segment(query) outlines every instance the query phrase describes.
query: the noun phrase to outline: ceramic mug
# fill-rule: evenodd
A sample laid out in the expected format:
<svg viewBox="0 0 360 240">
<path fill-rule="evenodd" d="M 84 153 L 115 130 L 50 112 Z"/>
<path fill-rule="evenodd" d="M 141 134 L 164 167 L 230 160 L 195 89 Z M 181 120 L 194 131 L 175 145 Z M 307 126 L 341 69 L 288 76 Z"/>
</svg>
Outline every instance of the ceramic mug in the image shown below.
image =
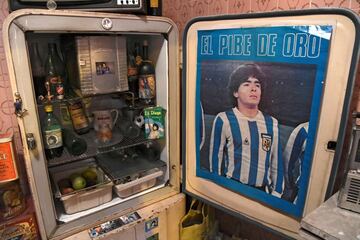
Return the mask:
<svg viewBox="0 0 360 240">
<path fill-rule="evenodd" d="M 108 125 L 110 129 L 114 129 L 113 128 L 117 120 L 119 113 L 119 111 L 115 109 L 112 109 L 108 110 L 99 110 L 93 111 L 94 121 L 94 128 L 97 132 L 100 128 L 100 126 Z"/>
</svg>

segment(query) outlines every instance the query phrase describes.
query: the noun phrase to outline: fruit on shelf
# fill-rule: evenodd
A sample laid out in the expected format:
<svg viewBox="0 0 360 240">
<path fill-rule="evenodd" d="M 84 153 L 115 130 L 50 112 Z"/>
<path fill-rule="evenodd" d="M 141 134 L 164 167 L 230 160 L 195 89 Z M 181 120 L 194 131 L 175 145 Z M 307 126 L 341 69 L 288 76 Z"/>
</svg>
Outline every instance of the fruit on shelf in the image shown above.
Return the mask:
<svg viewBox="0 0 360 240">
<path fill-rule="evenodd" d="M 69 178 L 72 183 L 74 179 L 80 176 L 81 176 L 81 174 L 77 172 L 73 173 L 69 176 Z"/>
<path fill-rule="evenodd" d="M 58 181 L 58 185 L 59 189 L 70 187 L 71 187 L 72 183 L 71 185 L 71 180 L 68 178 L 63 178 L 65 179 L 61 179 Z"/>
<path fill-rule="evenodd" d="M 76 176 L 78 177 L 73 178 L 72 182 L 72 186 L 74 190 L 79 190 L 85 188 L 87 184 L 85 178 L 81 176 Z"/>
<path fill-rule="evenodd" d="M 66 194 L 73 192 L 74 192 L 74 189 L 71 187 L 63 187 L 65 188 L 60 188 L 60 192 L 65 195 Z"/>
<path fill-rule="evenodd" d="M 87 185 L 88 186 L 92 186 L 97 184 L 97 180 L 98 176 L 97 177 L 97 172 L 96 168 L 95 168 L 92 167 L 88 168 L 82 172 L 81 176 L 85 178 Z"/>
</svg>

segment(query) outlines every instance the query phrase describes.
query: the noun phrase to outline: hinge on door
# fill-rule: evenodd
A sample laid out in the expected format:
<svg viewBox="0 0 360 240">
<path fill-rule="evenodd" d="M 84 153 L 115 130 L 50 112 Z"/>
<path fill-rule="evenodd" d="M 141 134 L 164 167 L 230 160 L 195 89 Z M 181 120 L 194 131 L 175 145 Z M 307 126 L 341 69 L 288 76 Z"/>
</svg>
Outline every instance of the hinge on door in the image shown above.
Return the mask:
<svg viewBox="0 0 360 240">
<path fill-rule="evenodd" d="M 23 109 L 23 104 L 22 99 L 19 92 L 16 92 L 14 93 L 15 99 L 14 105 L 15 109 L 15 113 L 17 117 L 23 117 L 24 113 L 28 111 L 25 109 Z"/>
</svg>

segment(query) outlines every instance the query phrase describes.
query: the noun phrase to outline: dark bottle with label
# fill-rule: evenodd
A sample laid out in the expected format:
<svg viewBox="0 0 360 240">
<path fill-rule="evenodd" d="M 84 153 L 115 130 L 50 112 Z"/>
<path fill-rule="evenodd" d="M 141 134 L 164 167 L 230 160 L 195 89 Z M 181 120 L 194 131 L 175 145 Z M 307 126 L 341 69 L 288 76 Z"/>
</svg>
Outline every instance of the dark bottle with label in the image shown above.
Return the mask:
<svg viewBox="0 0 360 240">
<path fill-rule="evenodd" d="M 63 131 L 63 135 L 64 145 L 70 154 L 75 155 L 73 156 L 78 156 L 86 152 L 87 148 L 87 144 L 85 140 L 76 136 L 71 130 L 63 128 L 65 129 L 61 130 Z"/>
<path fill-rule="evenodd" d="M 36 97 L 42 96 L 46 96 L 45 81 L 45 73 L 42 60 L 39 53 L 38 44 L 37 42 L 33 42 L 35 43 L 30 44 L 30 56 L 32 73 L 34 86 Z"/>
<path fill-rule="evenodd" d="M 46 104 L 44 110 L 45 108 L 46 117 L 44 121 L 43 122 L 43 126 L 42 126 L 45 144 L 45 153 L 47 158 L 50 159 L 61 156 L 63 151 L 63 143 L 61 126 L 53 113 L 53 106 L 50 104 Z"/>
<path fill-rule="evenodd" d="M 156 85 L 155 72 L 155 68 L 150 59 L 149 61 L 148 54 L 148 42 L 144 39 L 143 46 L 143 60 L 139 68 L 139 98 L 145 102 L 147 104 L 154 104 L 155 99 L 156 95 Z"/>
<path fill-rule="evenodd" d="M 148 0 L 148 15 L 157 16 L 161 16 L 162 14 L 162 0 Z"/>
<path fill-rule="evenodd" d="M 69 100 L 68 104 L 68 108 L 69 112 L 75 132 L 78 134 L 84 134 L 88 132 L 89 132 L 90 127 L 89 126 L 89 122 L 85 114 L 85 113 L 81 99 L 76 99 L 72 100 Z"/>
<path fill-rule="evenodd" d="M 58 53 L 57 49 L 57 45 L 54 43 L 49 43 L 48 46 L 48 55 L 45 64 L 45 68 L 46 80 L 50 85 L 50 89 L 51 95 L 55 96 L 58 99 L 63 99 L 64 97 L 64 92 L 65 88 L 64 83 L 65 71 L 65 67 Z"/>
</svg>

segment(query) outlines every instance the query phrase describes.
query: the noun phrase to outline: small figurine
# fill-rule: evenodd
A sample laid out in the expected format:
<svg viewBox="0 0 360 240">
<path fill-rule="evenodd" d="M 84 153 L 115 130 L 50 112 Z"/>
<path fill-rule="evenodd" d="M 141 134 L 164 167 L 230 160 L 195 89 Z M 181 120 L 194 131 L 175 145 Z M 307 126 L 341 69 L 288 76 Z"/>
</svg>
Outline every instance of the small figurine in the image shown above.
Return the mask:
<svg viewBox="0 0 360 240">
<path fill-rule="evenodd" d="M 51 95 L 51 85 L 49 81 L 46 81 L 45 83 L 45 87 L 47 91 L 47 95 L 45 97 L 45 101 L 51 102 L 54 97 L 54 95 Z"/>
<path fill-rule="evenodd" d="M 22 107 L 22 100 L 20 95 L 19 92 L 15 92 L 15 104 L 14 102 L 15 112 L 16 116 L 21 117 L 22 117 L 25 112 L 27 111 L 26 109 L 22 109 L 23 105 Z"/>
</svg>

